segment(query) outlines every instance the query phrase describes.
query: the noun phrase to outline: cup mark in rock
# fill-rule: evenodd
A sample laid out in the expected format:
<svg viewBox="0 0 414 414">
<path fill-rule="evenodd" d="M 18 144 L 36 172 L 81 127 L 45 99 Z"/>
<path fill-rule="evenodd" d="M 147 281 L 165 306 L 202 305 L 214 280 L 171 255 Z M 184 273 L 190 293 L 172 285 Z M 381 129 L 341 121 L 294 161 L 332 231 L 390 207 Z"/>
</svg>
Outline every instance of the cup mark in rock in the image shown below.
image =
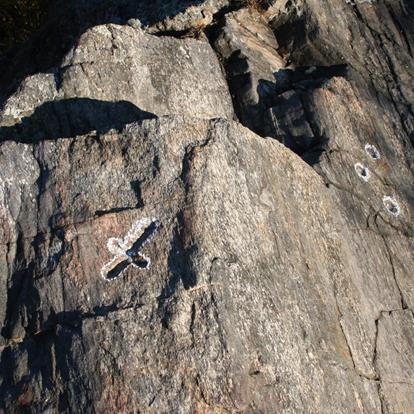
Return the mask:
<svg viewBox="0 0 414 414">
<path fill-rule="evenodd" d="M 157 233 L 161 222 L 155 218 L 143 218 L 138 220 L 133 224 L 128 232 L 123 239 L 113 237 L 108 239 L 107 244 L 107 248 L 114 256 L 111 260 L 102 267 L 101 272 L 102 277 L 108 281 L 114 280 L 121 276 L 130 266 L 141 269 L 148 270 L 151 264 L 151 259 L 143 254 L 140 250 L 147 244 L 148 244 Z"/>
<path fill-rule="evenodd" d="M 367 183 L 370 177 L 370 172 L 368 168 L 362 164 L 360 163 L 356 163 L 354 166 L 354 168 L 357 174 Z"/>
<path fill-rule="evenodd" d="M 383 199 L 383 203 L 385 207 L 391 215 L 397 216 L 400 214 L 401 210 L 400 206 L 399 205 L 393 196 L 384 196 Z"/>
<path fill-rule="evenodd" d="M 377 148 L 373 145 L 367 143 L 365 146 L 365 151 L 370 158 L 374 160 L 378 160 L 382 157 L 381 156 Z"/>
</svg>

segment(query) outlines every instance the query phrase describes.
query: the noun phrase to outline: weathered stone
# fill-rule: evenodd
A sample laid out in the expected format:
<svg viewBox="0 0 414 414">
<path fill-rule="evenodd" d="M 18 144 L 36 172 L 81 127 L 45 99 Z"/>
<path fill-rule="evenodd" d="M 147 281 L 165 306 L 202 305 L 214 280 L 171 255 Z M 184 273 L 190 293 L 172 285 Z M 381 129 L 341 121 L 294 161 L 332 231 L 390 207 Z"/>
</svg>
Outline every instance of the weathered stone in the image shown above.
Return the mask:
<svg viewBox="0 0 414 414">
<path fill-rule="evenodd" d="M 412 373 L 414 369 L 414 360 L 412 351 L 414 347 L 414 322 L 413 313 L 410 311 L 397 310 L 397 311 L 386 312 L 382 313 L 377 322 L 377 344 L 375 361 L 378 367 L 378 372 L 380 380 L 381 393 L 384 395 L 384 408 L 390 413 L 409 413 L 414 405 L 413 382 Z"/>
<path fill-rule="evenodd" d="M 414 185 L 411 165 L 405 161 L 413 156 L 403 127 L 397 128 L 394 119 L 395 114 L 389 113 L 389 119 L 383 117 L 380 128 L 375 120 L 381 117 L 382 109 L 373 96 L 365 97 L 358 93 L 353 85 L 342 78 L 332 78 L 324 87 L 313 91 L 308 97 L 308 109 L 311 114 L 312 129 L 324 144 L 326 151 L 310 153 L 307 158 L 322 176 L 337 200 L 334 215 L 338 217 L 344 233 L 342 245 L 344 257 L 352 258 L 348 264 L 352 270 L 349 279 L 336 281 L 337 296 L 341 317 L 341 323 L 348 341 L 356 369 L 367 378 L 375 378 L 377 374 L 373 365 L 373 351 L 375 347 L 375 321 L 383 310 L 401 309 L 406 306 L 412 306 L 412 287 L 408 276 L 409 272 L 402 263 L 412 262 L 413 208 L 410 189 Z M 384 196 L 392 196 L 397 202 L 401 211 L 396 217 L 383 204 Z M 381 159 L 373 159 L 365 149 L 367 144 L 375 144 Z M 364 165 L 369 174 L 364 177 L 357 174 L 356 165 Z M 350 128 L 350 117 L 354 128 Z"/>
<path fill-rule="evenodd" d="M 243 2 L 250 10 L 239 10 L 243 3 L 222 1 L 155 2 L 75 0 L 66 7 L 67 22 L 59 17 L 43 30 L 51 30 L 49 38 L 38 36 L 8 62 L 2 82 L 11 88 L 3 90 L 0 129 L 0 412 L 140 412 L 343 413 L 412 414 L 414 388 L 413 381 L 414 237 L 413 64 L 413 40 L 408 3 L 325 0 L 270 1 L 267 12 L 258 7 L 265 2 Z M 219 63 L 205 37 L 202 42 L 188 38 L 207 26 L 206 33 L 223 63 L 238 119 L 266 140 L 233 121 L 233 107 Z"/>
<path fill-rule="evenodd" d="M 229 0 L 119 0 L 68 0 L 63 3 L 50 2 L 52 6 L 48 21 L 33 36 L 22 48 L 17 50 L 5 57 L 0 56 L 0 61 L 3 65 L 0 74 L 0 108 L 8 97 L 18 89 L 22 81 L 28 77 L 36 74 L 53 72 L 53 68 L 59 67 L 62 61 L 73 48 L 77 46 L 79 38 L 92 28 L 112 24 L 130 25 L 136 27 L 140 27 L 147 32 L 176 34 L 201 30 L 207 25 L 213 22 L 213 16 L 223 8 L 230 7 Z M 130 39 L 127 43 L 129 47 L 133 45 L 134 40 Z M 99 54 L 95 54 L 95 61 L 99 60 Z M 170 54 L 163 49 L 165 53 Z"/>
<path fill-rule="evenodd" d="M 205 117 L 233 117 L 233 109 L 227 85 L 222 74 L 217 58 L 208 43 L 191 39 L 179 40 L 172 38 L 161 38 L 145 34 L 141 31 L 128 26 L 107 25 L 93 28 L 86 32 L 80 39 L 77 45 L 64 59 L 60 68 L 53 68 L 54 74 L 37 74 L 25 80 L 18 91 L 7 100 L 2 115 L 3 122 L 15 122 L 28 115 L 41 104 L 54 100 L 85 98 L 107 102 L 124 101 L 132 103 L 142 111 L 158 115 L 177 114 Z M 59 108 L 48 106 L 38 118 L 44 119 L 43 125 L 49 122 L 49 117 L 69 117 L 68 124 L 77 123 L 77 119 L 82 117 L 82 112 L 95 113 L 94 118 L 99 118 L 99 112 L 104 120 L 94 119 L 83 122 L 92 128 L 95 122 L 97 130 L 106 118 L 110 126 L 118 118 L 120 114 L 109 114 L 111 108 L 101 108 L 99 103 L 89 101 L 85 110 L 79 110 L 74 119 L 70 119 L 74 109 L 65 102 Z M 52 124 L 49 128 L 58 134 L 59 125 Z M 129 109 L 130 115 L 126 115 L 128 122 L 132 122 L 133 108 Z M 117 111 L 128 113 L 127 107 Z M 81 107 L 82 103 L 74 102 L 76 106 Z M 137 121 L 141 114 L 135 114 Z M 86 133 L 81 129 L 80 133 Z"/>
<path fill-rule="evenodd" d="M 28 189 L 39 202 L 33 209 L 38 218 L 36 230 L 23 218 L 9 219 L 12 238 L 2 240 L 16 253 L 8 268 L 9 304 L 4 329 L 3 370 L 16 363 L 14 378 L 3 377 L 2 392 L 6 407 L 24 405 L 26 389 L 31 389 L 31 404 L 41 410 L 72 406 L 119 411 L 125 403 L 131 409 L 163 412 L 205 410 L 263 410 L 343 412 L 360 404 L 369 412 L 379 412 L 379 398 L 372 393 L 376 386 L 356 374 L 341 327 L 335 297 L 335 279 L 350 279 L 346 259 L 340 257 L 340 230 L 328 216 L 332 208 L 330 193 L 317 173 L 277 141 L 263 140 L 242 127 L 225 121 L 201 121 L 172 118 L 128 125 L 124 132 L 31 144 L 2 143 L 2 148 L 31 154 L 33 164 L 48 172 Z M 160 222 L 160 230 L 142 250 L 152 260 L 149 270 L 130 267 L 111 283 L 101 277 L 101 269 L 114 256 L 106 242 L 112 237 L 124 238 L 138 219 L 154 217 Z M 41 372 L 26 376 L 31 361 L 42 361 L 43 387 L 33 379 Z M 26 288 L 18 295 L 21 282 Z M 88 165 L 82 162 L 88 152 Z M 252 309 L 260 310 L 251 318 Z"/>
<path fill-rule="evenodd" d="M 202 0 L 196 1 L 192 0 L 180 1 L 175 0 L 167 2 L 163 0 L 157 0 L 150 4 L 146 2 L 141 6 L 151 10 L 158 9 L 158 15 L 164 16 L 164 18 L 159 18 L 149 22 L 147 30 L 149 33 L 164 32 L 177 32 L 195 29 L 201 29 L 213 23 L 214 16 L 226 7 L 230 6 L 231 0 Z M 145 16 L 152 16 L 146 9 L 141 14 Z"/>
<path fill-rule="evenodd" d="M 308 121 L 306 112 L 303 106 L 300 94 L 293 91 L 289 91 L 279 95 L 273 106 L 269 109 L 264 118 L 265 126 L 265 135 L 275 137 L 285 145 L 297 153 L 303 153 L 319 143 L 316 138 Z"/>
<path fill-rule="evenodd" d="M 366 2 L 338 0 L 297 0 L 277 3 L 276 8 L 271 25 L 275 31 L 280 46 L 287 55 L 287 59 L 296 65 L 327 65 L 347 63 L 358 71 L 359 75 L 373 83 L 381 93 L 391 96 L 403 110 L 403 104 L 410 106 L 414 100 L 413 83 L 413 65 L 412 52 L 414 45 L 414 26 L 412 22 L 413 3 L 408 1 L 396 2 L 381 1 Z M 334 30 L 331 22 L 336 22 Z"/>
<path fill-rule="evenodd" d="M 278 46 L 274 35 L 260 14 L 253 10 L 243 9 L 227 15 L 225 19 L 225 24 L 220 31 L 217 39 L 214 43 L 214 47 L 223 60 L 236 112 L 241 123 L 259 134 L 263 134 L 263 126 L 264 112 L 268 106 L 267 101 L 273 97 L 280 86 L 276 84 L 274 74 L 285 66 L 284 62 L 277 52 Z"/>
</svg>

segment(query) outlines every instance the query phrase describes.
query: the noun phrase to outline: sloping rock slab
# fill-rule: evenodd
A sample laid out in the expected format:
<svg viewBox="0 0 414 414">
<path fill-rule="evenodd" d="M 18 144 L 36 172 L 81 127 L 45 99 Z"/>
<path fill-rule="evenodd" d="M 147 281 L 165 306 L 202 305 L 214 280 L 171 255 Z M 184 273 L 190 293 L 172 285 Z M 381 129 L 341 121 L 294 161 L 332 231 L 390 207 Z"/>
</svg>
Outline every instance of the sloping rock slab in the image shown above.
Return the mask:
<svg viewBox="0 0 414 414">
<path fill-rule="evenodd" d="M 376 382 L 357 375 L 340 323 L 334 285 L 335 278 L 350 279 L 347 258 L 340 257 L 340 232 L 330 214 L 333 208 L 329 191 L 316 171 L 275 140 L 263 140 L 239 125 L 225 120 L 201 120 L 173 117 L 128 125 L 123 131 L 33 144 L 1 143 L 2 163 L 21 172 L 13 177 L 1 171 L 2 282 L 2 338 L 0 401 L 7 412 L 28 408 L 40 412 L 48 409 L 111 412 L 224 412 L 228 411 L 296 413 L 301 412 L 346 413 L 352 411 L 381 412 Z"/>
</svg>

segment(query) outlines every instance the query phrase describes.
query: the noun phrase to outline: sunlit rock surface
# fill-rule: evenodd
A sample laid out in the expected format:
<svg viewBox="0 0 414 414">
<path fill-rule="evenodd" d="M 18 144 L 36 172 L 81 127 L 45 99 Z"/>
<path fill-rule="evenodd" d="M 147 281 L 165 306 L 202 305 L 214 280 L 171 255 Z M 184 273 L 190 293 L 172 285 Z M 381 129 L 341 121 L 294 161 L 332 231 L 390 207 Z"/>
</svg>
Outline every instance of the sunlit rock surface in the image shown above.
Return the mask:
<svg viewBox="0 0 414 414">
<path fill-rule="evenodd" d="M 414 225 L 413 22 L 409 2 L 317 0 L 257 2 L 213 1 L 125 2 L 70 2 L 10 59 L 1 76 L 0 147 L 0 409 L 7 413 L 327 413 L 412 414 L 414 355 Z"/>
</svg>

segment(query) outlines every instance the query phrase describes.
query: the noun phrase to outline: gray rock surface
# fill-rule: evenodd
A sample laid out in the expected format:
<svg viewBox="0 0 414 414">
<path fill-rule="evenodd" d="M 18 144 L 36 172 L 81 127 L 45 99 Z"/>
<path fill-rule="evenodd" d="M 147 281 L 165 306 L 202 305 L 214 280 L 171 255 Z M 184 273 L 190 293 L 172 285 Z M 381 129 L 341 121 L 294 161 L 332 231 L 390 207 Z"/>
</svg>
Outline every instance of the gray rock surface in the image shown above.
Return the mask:
<svg viewBox="0 0 414 414">
<path fill-rule="evenodd" d="M 225 21 L 214 44 L 215 49 L 223 61 L 235 107 L 236 112 L 241 123 L 259 134 L 263 134 L 264 114 L 272 98 L 283 85 L 276 82 L 274 74 L 284 67 L 285 63 L 277 51 L 278 45 L 275 37 L 262 15 L 255 10 L 243 9 L 225 15 Z"/>
<path fill-rule="evenodd" d="M 24 57 L 36 55 L 36 38 L 17 54 L 2 82 L 15 70 L 9 90 L 3 89 L 0 122 L 0 412 L 11 413 L 344 413 L 412 414 L 414 387 L 414 262 L 413 37 L 408 2 L 272 1 L 267 11 L 250 3 L 209 1 L 149 3 L 108 2 L 105 14 L 99 2 L 76 3 L 62 33 L 62 47 L 56 56 L 48 49 L 24 66 Z M 84 11 L 85 21 L 70 39 L 65 31 Z M 115 15 L 130 19 L 129 24 L 113 24 Z M 205 35 L 198 40 L 189 37 L 206 26 Z"/>
<path fill-rule="evenodd" d="M 412 376 L 408 373 L 413 372 L 414 364 L 412 350 L 414 346 L 414 339 L 413 335 L 414 321 L 412 312 L 404 310 L 399 310 L 395 311 L 382 313 L 377 323 L 378 333 L 378 344 L 376 362 L 378 367 L 378 371 L 381 378 L 381 386 L 384 397 L 384 405 L 388 412 L 396 413 L 401 412 L 411 412 L 414 403 L 412 389 L 413 385 Z"/>
<path fill-rule="evenodd" d="M 5 102 L 2 114 L 3 123 L 17 121 L 32 114 L 34 110 L 46 102 L 79 98 L 85 98 L 108 102 L 125 101 L 134 105 L 142 111 L 158 115 L 177 114 L 205 117 L 232 117 L 233 109 L 227 85 L 223 76 L 216 56 L 208 43 L 189 39 L 178 40 L 170 37 L 155 37 L 128 26 L 106 25 L 92 28 L 82 35 L 77 44 L 65 57 L 59 67 L 51 69 L 52 73 L 39 73 L 26 78 L 22 83 L 18 91 Z M 50 122 L 48 113 L 44 122 Z M 66 113 L 71 111 L 65 108 Z M 52 129 L 56 130 L 56 124 Z"/>
<path fill-rule="evenodd" d="M 230 7 L 232 0 L 205 0 L 193 1 L 189 0 L 181 1 L 173 0 L 171 1 L 157 0 L 149 4 L 143 1 L 143 11 L 140 13 L 144 16 L 152 15 L 147 11 L 157 9 L 158 13 L 166 17 L 162 19 L 156 19 L 159 21 L 149 21 L 147 29 L 148 33 L 165 32 L 176 32 L 189 30 L 206 27 L 214 21 L 215 15 L 219 13 L 225 8 Z"/>
<path fill-rule="evenodd" d="M 23 191 L 16 191 L 16 205 L 29 203 L 21 198 L 31 194 L 35 203 L 30 213 L 9 213 L 2 243 L 10 246 L 7 253 L 9 297 L 4 329 L 6 362 L 16 364 L 13 378 L 2 378 L 7 401 L 27 385 L 31 391 L 31 404 L 39 410 L 69 406 L 120 409 L 119 391 L 135 410 L 151 409 L 157 412 L 189 412 L 200 409 L 254 410 L 296 412 L 321 409 L 319 397 L 327 411 L 345 412 L 350 406 L 356 409 L 359 402 L 370 412 L 378 411 L 379 397 L 367 391 L 377 387 L 355 372 L 339 319 L 334 287 L 335 279 L 350 279 L 349 268 L 341 265 L 339 230 L 329 215 L 333 208 L 328 190 L 319 176 L 305 163 L 276 141 L 264 141 L 239 125 L 225 122 L 172 118 L 130 124 L 123 132 L 30 144 L 3 143 L 3 150 L 19 155 L 1 160 L 3 164 L 16 162 L 39 166 Z M 149 270 L 130 268 L 110 282 L 101 276 L 102 267 L 114 256 L 106 244 L 111 237 L 124 237 L 138 219 L 157 218 L 162 227 L 143 251 L 152 261 Z M 27 381 L 28 360 L 43 360 L 44 367 Z M 45 350 L 37 346 L 40 339 L 56 360 L 43 359 Z M 50 385 L 42 386 L 34 380 L 39 374 Z M 327 390 L 315 400 L 315 388 Z M 13 298 L 20 282 L 26 287 Z M 339 398 L 334 391 L 342 387 L 345 393 Z M 107 159 L 98 169 L 95 162 Z M 87 152 L 89 164 L 82 163 Z M 252 309 L 261 310 L 251 318 Z M 92 175 L 88 165 L 96 165 Z"/>
</svg>

